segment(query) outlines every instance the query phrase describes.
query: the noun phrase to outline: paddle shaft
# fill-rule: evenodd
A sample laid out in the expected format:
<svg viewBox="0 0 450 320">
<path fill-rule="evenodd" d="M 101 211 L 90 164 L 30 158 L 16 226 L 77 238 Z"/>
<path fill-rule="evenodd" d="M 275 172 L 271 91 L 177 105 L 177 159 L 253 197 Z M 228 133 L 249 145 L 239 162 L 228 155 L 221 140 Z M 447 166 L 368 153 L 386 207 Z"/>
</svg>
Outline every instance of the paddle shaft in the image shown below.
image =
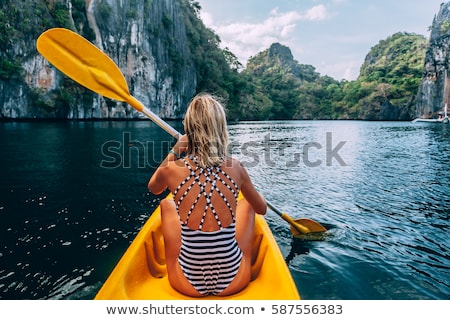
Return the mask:
<svg viewBox="0 0 450 320">
<path fill-rule="evenodd" d="M 157 115 L 149 109 L 142 105 L 142 103 L 132 96 L 130 94 L 129 97 L 125 101 L 137 110 L 140 111 L 144 114 L 155 123 L 168 133 L 174 138 L 178 140 L 180 138 L 181 134 L 167 123 L 163 120 Z M 141 110 L 137 107 L 142 106 Z"/>
</svg>

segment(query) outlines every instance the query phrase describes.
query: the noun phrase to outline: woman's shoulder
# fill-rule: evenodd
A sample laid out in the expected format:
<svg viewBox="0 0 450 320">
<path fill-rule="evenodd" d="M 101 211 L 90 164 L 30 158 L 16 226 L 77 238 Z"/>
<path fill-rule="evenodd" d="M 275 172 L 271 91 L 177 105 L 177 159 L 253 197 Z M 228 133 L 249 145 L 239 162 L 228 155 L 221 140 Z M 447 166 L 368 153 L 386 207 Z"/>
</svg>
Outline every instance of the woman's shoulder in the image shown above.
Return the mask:
<svg viewBox="0 0 450 320">
<path fill-rule="evenodd" d="M 227 157 L 222 166 L 224 169 L 226 171 L 236 178 L 241 177 L 246 173 L 245 167 L 242 165 L 241 161 L 236 158 L 231 157 Z"/>
<path fill-rule="evenodd" d="M 242 167 L 242 165 L 240 161 L 236 158 L 230 156 L 226 158 L 223 164 L 224 164 L 225 167 L 233 168 L 237 168 Z"/>
<path fill-rule="evenodd" d="M 164 172 L 164 175 L 169 179 L 172 177 L 176 176 L 180 173 L 184 173 L 188 168 L 185 163 L 185 159 L 178 159 L 173 161 L 169 161 L 163 168 L 159 168 Z"/>
</svg>

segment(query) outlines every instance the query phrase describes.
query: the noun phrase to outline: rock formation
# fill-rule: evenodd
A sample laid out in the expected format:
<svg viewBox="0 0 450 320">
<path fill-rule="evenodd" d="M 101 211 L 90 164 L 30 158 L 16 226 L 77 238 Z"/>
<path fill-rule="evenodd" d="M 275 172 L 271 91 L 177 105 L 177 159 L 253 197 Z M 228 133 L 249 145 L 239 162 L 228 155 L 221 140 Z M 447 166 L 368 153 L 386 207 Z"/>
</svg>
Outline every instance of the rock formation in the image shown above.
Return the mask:
<svg viewBox="0 0 450 320">
<path fill-rule="evenodd" d="M 435 17 L 431 28 L 430 41 L 429 47 L 426 53 L 423 77 L 422 83 L 419 88 L 416 100 L 416 117 L 429 118 L 435 117 L 438 112 L 443 110 L 445 103 L 450 102 L 449 88 L 450 84 L 445 85 L 447 72 L 450 76 L 449 68 L 450 50 L 450 2 L 441 4 L 440 11 Z"/>
<path fill-rule="evenodd" d="M 101 118 L 135 118 L 141 116 L 138 112 L 123 103 L 106 99 L 81 88 L 52 67 L 36 50 L 35 42 L 40 33 L 52 27 L 61 26 L 69 28 L 86 37 L 113 59 L 119 66 L 126 78 L 132 95 L 157 114 L 164 118 L 178 118 L 182 115 L 189 100 L 196 92 L 196 74 L 194 64 L 190 56 L 186 28 L 186 10 L 193 10 L 188 0 L 25 0 L 19 1 L 7 0 L 0 3 L 0 68 L 0 118 L 51 118 L 78 119 Z"/>
</svg>

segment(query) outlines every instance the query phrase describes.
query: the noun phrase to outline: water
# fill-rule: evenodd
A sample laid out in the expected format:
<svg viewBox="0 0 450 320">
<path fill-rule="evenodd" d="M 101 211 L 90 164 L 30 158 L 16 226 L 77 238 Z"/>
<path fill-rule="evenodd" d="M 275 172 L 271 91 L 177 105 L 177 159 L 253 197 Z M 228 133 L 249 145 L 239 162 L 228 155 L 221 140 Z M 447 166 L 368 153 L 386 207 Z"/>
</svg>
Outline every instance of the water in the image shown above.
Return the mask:
<svg viewBox="0 0 450 320">
<path fill-rule="evenodd" d="M 255 183 L 267 199 L 294 218 L 304 217 L 311 218 L 325 225 L 329 230 L 324 238 L 317 241 L 294 240 L 286 222 L 270 211 L 266 217 L 304 299 L 450 299 L 450 242 L 449 238 L 450 188 L 450 126 L 397 122 L 291 121 L 287 122 L 251 122 L 230 125 L 233 155 L 245 163 Z M 7 122 L 0 125 L 0 299 L 92 299 L 112 269 L 161 198 L 147 193 L 146 184 L 154 169 L 173 141 L 168 135 L 151 122 Z M 179 131 L 181 124 L 172 123 Z"/>
</svg>

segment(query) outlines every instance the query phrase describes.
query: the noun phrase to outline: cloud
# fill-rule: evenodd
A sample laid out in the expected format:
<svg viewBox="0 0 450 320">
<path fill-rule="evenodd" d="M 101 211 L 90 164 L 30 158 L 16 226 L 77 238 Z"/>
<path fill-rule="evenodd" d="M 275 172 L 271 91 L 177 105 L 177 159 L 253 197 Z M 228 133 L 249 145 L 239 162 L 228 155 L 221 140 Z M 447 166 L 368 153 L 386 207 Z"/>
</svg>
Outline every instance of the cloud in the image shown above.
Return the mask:
<svg viewBox="0 0 450 320">
<path fill-rule="evenodd" d="M 278 8 L 272 9 L 267 17 L 263 21 L 254 23 L 250 22 L 239 22 L 222 25 L 215 25 L 212 15 L 206 12 L 201 12 L 201 17 L 206 26 L 212 29 L 218 34 L 222 41 L 222 46 L 227 47 L 234 53 L 241 62 L 245 64 L 250 57 L 265 49 L 269 48 L 272 43 L 279 42 L 289 43 L 298 23 L 302 21 L 318 21 L 327 19 L 329 16 L 327 9 L 324 5 L 317 5 L 303 12 L 292 11 L 284 12 L 280 12 Z"/>
<path fill-rule="evenodd" d="M 360 64 L 359 60 L 351 57 L 343 57 L 340 62 L 323 62 L 320 66 L 323 73 L 328 75 L 338 80 L 346 79 L 348 80 L 352 80 L 356 79 L 359 74 Z"/>
<path fill-rule="evenodd" d="M 201 18 L 204 24 L 209 27 L 213 26 L 214 23 L 212 22 L 214 21 L 213 17 L 210 13 L 203 11 L 201 11 Z"/>
<path fill-rule="evenodd" d="M 323 5 L 317 5 L 306 11 L 306 12 L 303 17 L 305 19 L 303 20 L 315 21 L 320 20 L 324 20 L 328 18 L 328 13 L 326 7 Z"/>
</svg>

